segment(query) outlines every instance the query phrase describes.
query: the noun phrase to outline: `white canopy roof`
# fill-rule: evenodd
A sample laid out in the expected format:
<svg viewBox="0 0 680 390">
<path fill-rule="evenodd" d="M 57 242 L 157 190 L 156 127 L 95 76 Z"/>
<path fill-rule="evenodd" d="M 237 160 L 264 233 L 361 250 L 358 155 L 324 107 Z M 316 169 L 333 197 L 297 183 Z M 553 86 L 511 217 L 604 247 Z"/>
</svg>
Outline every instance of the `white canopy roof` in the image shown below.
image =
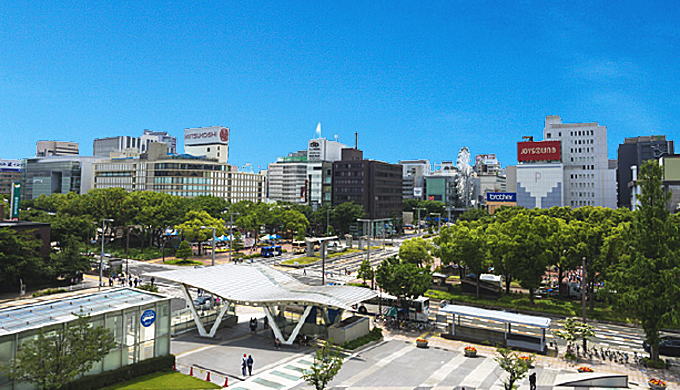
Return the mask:
<svg viewBox="0 0 680 390">
<path fill-rule="evenodd" d="M 440 309 L 440 312 L 445 312 L 459 315 L 486 319 L 501 322 L 527 325 L 542 328 L 548 328 L 551 322 L 550 318 L 526 315 L 502 311 L 484 309 L 475 307 L 449 304 Z"/>
<path fill-rule="evenodd" d="M 197 268 L 190 268 L 149 273 L 147 275 L 199 288 L 233 302 L 258 306 L 276 304 L 309 304 L 347 309 L 353 305 L 371 298 L 377 295 L 374 291 L 366 288 L 350 286 L 313 286 L 304 284 L 286 273 L 263 265 L 233 264 L 225 264 L 216 266 Z"/>
</svg>

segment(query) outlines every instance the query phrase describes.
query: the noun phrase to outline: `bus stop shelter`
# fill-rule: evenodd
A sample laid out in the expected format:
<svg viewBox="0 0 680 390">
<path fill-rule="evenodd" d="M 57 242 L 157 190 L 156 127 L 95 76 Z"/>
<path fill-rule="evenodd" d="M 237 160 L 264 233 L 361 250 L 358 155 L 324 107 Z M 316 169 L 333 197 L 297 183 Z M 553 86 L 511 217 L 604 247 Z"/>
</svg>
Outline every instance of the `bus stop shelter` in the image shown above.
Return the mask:
<svg viewBox="0 0 680 390">
<path fill-rule="evenodd" d="M 190 308 L 200 336 L 213 338 L 228 308 L 234 305 L 242 305 L 262 307 L 274 334 L 282 343 L 290 345 L 294 342 L 306 320 L 314 308 L 320 309 L 328 326 L 340 320 L 340 315 L 330 316 L 329 309 L 336 311 L 351 310 L 352 306 L 377 295 L 374 291 L 366 288 L 350 286 L 313 286 L 304 284 L 286 273 L 261 264 L 224 264 L 218 266 L 182 269 L 150 273 L 146 275 L 179 283 Z M 207 331 L 199 316 L 189 291 L 191 287 L 203 290 L 221 298 L 227 303 L 221 309 L 211 329 Z M 283 330 L 277 321 L 288 306 L 298 306 L 303 308 L 302 313 L 288 336 L 284 337 Z"/>
<path fill-rule="evenodd" d="M 525 350 L 529 350 L 543 353 L 546 349 L 546 329 L 550 327 L 551 319 L 548 318 L 501 311 L 484 309 L 475 307 L 450 304 L 442 307 L 439 311 L 453 316 L 450 326 L 450 336 L 454 338 L 478 342 L 485 341 Z M 512 324 L 520 325 L 535 332 L 513 332 Z M 485 327 L 470 326 L 471 321 L 462 322 L 461 319 L 475 319 L 474 323 L 486 324 Z"/>
</svg>

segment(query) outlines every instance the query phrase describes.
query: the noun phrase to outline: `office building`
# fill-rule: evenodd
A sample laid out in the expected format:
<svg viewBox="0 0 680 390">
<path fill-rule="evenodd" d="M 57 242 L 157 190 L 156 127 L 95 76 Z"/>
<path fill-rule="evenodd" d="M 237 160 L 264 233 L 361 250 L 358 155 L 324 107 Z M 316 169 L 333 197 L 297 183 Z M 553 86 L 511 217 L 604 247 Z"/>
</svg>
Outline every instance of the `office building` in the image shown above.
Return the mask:
<svg viewBox="0 0 680 390">
<path fill-rule="evenodd" d="M 64 193 L 74 192 L 78 194 L 82 194 L 86 193 L 93 188 L 93 165 L 96 160 L 95 157 L 87 156 L 51 156 L 53 157 L 32 158 L 24 159 L 22 163 L 22 180 L 23 186 L 22 199 L 34 199 L 41 195 L 48 195 L 56 193 Z"/>
<path fill-rule="evenodd" d="M 256 202 L 264 201 L 265 185 L 265 174 L 240 172 L 234 167 L 203 156 L 179 155 L 167 155 L 167 144 L 159 143 L 150 143 L 147 152 L 138 158 L 127 158 L 99 160 L 95 165 L 94 174 L 94 188 L 106 188 L 119 187 L 129 191 L 154 191 L 182 197 L 193 197 L 205 195 L 219 197 L 233 203 L 245 200 Z"/>
<path fill-rule="evenodd" d="M 0 160 L 0 194 L 7 194 L 11 193 L 11 189 L 12 183 L 21 181 L 22 173 L 22 164 L 21 160 Z"/>
<path fill-rule="evenodd" d="M 619 145 L 618 149 L 617 170 L 617 203 L 618 207 L 631 208 L 631 203 L 633 175 L 632 167 L 641 167 L 643 162 L 652 159 L 657 159 L 663 156 L 674 154 L 674 142 L 666 139 L 662 134 L 658 136 L 645 136 L 629 138 L 625 138 L 624 143 Z"/>
<path fill-rule="evenodd" d="M 544 134 L 544 139 L 561 141 L 562 149 L 562 162 L 564 166 L 564 205 L 573 207 L 586 206 L 599 206 L 611 208 L 616 208 L 616 169 L 608 159 L 607 128 L 596 123 L 562 123 L 560 116 L 547 116 L 545 121 Z"/>
<path fill-rule="evenodd" d="M 497 175 L 501 173 L 501 165 L 497 158 L 496 154 L 479 154 L 475 156 L 475 164 L 473 168 L 475 173 L 478 175 Z"/>
<path fill-rule="evenodd" d="M 70 156 L 79 154 L 79 147 L 78 143 L 73 142 L 55 141 L 38 141 L 36 144 L 36 157 L 63 156 Z"/>
<path fill-rule="evenodd" d="M 315 209 L 324 204 L 330 203 L 332 199 L 332 162 L 341 159 L 341 150 L 347 146 L 336 141 L 330 141 L 319 136 L 321 131 L 317 127 L 317 138 L 309 139 L 307 149 L 291 153 L 284 157 L 277 159 L 277 162 L 269 164 L 267 172 L 267 199 L 271 201 L 307 204 Z"/>
<path fill-rule="evenodd" d="M 402 167 L 402 199 L 424 199 L 425 177 L 431 174 L 431 165 L 429 160 L 403 160 L 398 162 Z"/>
<path fill-rule="evenodd" d="M 220 163 L 226 164 L 228 162 L 229 146 L 229 138 L 230 132 L 229 128 L 218 126 L 209 126 L 211 127 L 191 128 L 184 129 L 184 153 L 195 156 L 203 156 L 209 159 L 215 160 Z"/>
<path fill-rule="evenodd" d="M 143 133 L 141 137 L 125 136 L 118 136 L 94 139 L 93 144 L 93 153 L 95 157 L 109 158 L 112 157 L 136 157 L 143 153 L 147 152 L 148 147 L 151 142 L 163 143 L 168 145 L 168 153 L 176 154 L 176 138 L 169 135 L 167 132 L 153 131 L 146 129 Z"/>
<path fill-rule="evenodd" d="M 510 193 L 516 193 L 517 191 L 517 166 L 508 166 L 505 168 L 506 180 L 506 191 Z"/>
<path fill-rule="evenodd" d="M 401 165 L 372 160 L 364 160 L 362 151 L 356 149 L 344 148 L 342 152 L 342 160 L 333 162 L 332 197 L 333 206 L 348 202 L 354 202 L 363 206 L 368 218 L 389 218 L 398 217 L 402 210 L 402 169 Z"/>
</svg>

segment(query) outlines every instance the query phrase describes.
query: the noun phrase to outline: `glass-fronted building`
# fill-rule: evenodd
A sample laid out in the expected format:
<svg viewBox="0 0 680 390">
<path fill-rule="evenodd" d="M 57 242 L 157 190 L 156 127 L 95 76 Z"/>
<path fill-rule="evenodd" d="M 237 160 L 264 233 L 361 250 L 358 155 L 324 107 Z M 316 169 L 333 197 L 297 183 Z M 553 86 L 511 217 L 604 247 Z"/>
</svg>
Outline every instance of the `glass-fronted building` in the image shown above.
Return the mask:
<svg viewBox="0 0 680 390">
<path fill-rule="evenodd" d="M 24 304 L 20 301 L 14 301 L 17 306 L 0 308 L 0 365 L 6 366 L 16 355 L 18 346 L 27 341 L 36 338 L 41 331 L 47 334 L 58 331 L 81 316 L 87 316 L 94 326 L 102 326 L 111 331 L 115 339 L 117 346 L 101 361 L 95 364 L 87 375 L 96 374 L 105 371 L 112 370 L 150 358 L 168 355 L 170 351 L 170 298 L 140 290 L 128 288 L 117 288 L 92 293 L 45 300 L 30 304 Z M 0 373 L 0 390 L 14 390 L 35 389 L 31 383 L 13 383 L 4 374 Z"/>
<path fill-rule="evenodd" d="M 79 194 L 83 194 L 89 191 L 92 187 L 93 178 L 92 173 L 94 157 L 84 156 L 53 156 L 49 157 L 44 157 L 30 158 L 23 160 L 23 174 L 22 178 L 23 186 L 22 198 L 25 200 L 30 199 L 34 199 L 42 195 L 50 195 L 56 193 L 64 193 L 74 192 Z"/>
</svg>

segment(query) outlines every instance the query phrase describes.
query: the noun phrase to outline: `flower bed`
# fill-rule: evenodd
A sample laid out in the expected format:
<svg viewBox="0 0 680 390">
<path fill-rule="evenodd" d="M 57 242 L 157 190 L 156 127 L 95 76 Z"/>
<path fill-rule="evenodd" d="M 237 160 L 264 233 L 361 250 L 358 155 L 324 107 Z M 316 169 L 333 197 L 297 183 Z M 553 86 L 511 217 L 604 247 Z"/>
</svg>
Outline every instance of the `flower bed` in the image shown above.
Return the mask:
<svg viewBox="0 0 680 390">
<path fill-rule="evenodd" d="M 585 366 L 582 366 L 577 369 L 579 373 L 592 373 L 593 371 L 593 369 L 589 367 Z"/>
<path fill-rule="evenodd" d="M 477 353 L 477 349 L 475 347 L 471 346 L 467 346 L 464 348 L 464 352 L 465 356 L 470 357 L 476 357 Z"/>
<path fill-rule="evenodd" d="M 518 358 L 518 359 L 526 364 L 529 368 L 533 368 L 534 357 L 529 355 L 520 355 Z"/>
<path fill-rule="evenodd" d="M 660 390 L 666 389 L 667 385 L 667 383 L 661 379 L 653 378 L 648 381 L 648 384 L 651 389 Z"/>
<path fill-rule="evenodd" d="M 417 347 L 422 348 L 426 348 L 428 345 L 428 340 L 420 338 L 418 338 L 417 340 L 416 338 L 416 343 Z"/>
</svg>

